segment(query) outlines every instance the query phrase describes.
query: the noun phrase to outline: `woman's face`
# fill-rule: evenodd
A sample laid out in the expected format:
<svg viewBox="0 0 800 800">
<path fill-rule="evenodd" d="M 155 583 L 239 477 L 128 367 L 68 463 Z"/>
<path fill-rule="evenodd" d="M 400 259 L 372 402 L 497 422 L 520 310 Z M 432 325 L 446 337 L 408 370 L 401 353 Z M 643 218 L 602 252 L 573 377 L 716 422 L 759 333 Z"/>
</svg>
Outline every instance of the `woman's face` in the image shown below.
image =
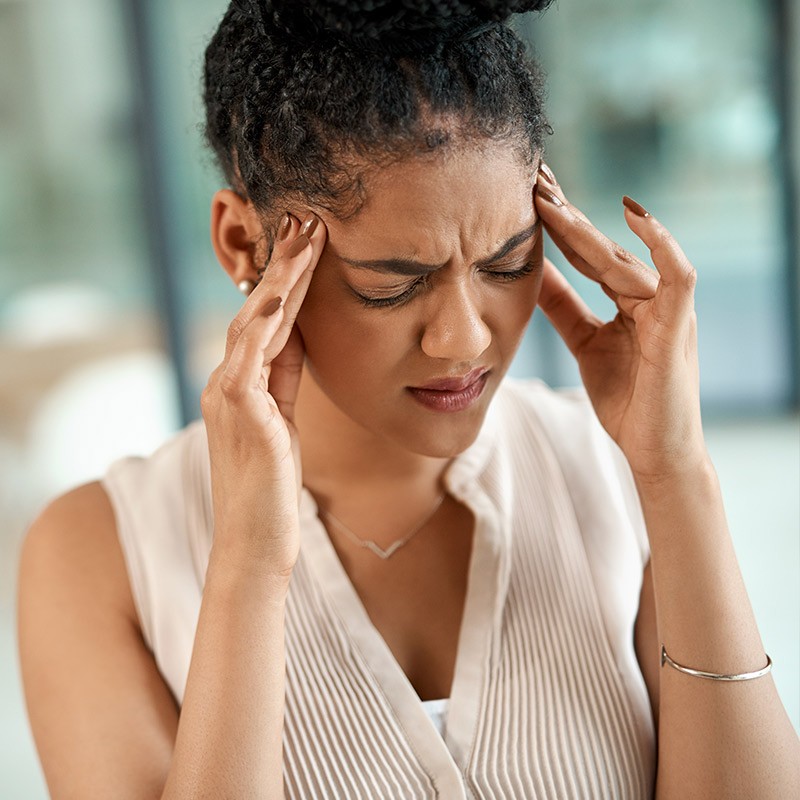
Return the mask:
<svg viewBox="0 0 800 800">
<path fill-rule="evenodd" d="M 542 275 L 543 239 L 532 196 L 537 170 L 522 167 L 511 149 L 501 145 L 490 151 L 466 149 L 429 160 L 402 162 L 380 172 L 365 184 L 367 202 L 357 218 L 342 224 L 323 212 L 319 214 L 328 227 L 328 239 L 296 321 L 307 349 L 306 367 L 329 400 L 360 426 L 416 453 L 434 457 L 451 457 L 467 448 L 477 436 L 490 401 L 513 358 L 537 302 Z M 459 411 L 434 410 L 418 401 L 408 387 L 421 387 L 437 379 L 463 376 L 479 367 L 489 370 L 484 390 L 475 402 Z M 363 262 L 400 260 L 424 264 L 404 270 L 397 264 L 364 266 Z"/>
</svg>

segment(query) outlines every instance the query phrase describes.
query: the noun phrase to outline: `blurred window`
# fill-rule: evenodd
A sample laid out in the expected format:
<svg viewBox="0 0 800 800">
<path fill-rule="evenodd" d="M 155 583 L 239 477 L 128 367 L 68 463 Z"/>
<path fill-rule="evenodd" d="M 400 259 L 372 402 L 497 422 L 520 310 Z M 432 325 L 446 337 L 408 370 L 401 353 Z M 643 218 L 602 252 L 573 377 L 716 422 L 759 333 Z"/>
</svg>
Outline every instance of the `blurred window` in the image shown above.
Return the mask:
<svg viewBox="0 0 800 800">
<path fill-rule="evenodd" d="M 768 410 L 786 406 L 793 394 L 791 313 L 792 291 L 787 269 L 789 234 L 785 228 L 786 176 L 780 175 L 779 129 L 781 110 L 776 104 L 774 54 L 780 51 L 771 37 L 776 6 L 755 0 L 709 0 L 700 4 L 679 0 L 619 0 L 615 2 L 558 3 L 539 19 L 527 19 L 524 27 L 548 73 L 550 119 L 556 134 L 549 141 L 547 157 L 569 197 L 603 232 L 644 259 L 648 251 L 624 224 L 621 195 L 630 194 L 669 227 L 698 271 L 697 302 L 703 405 L 710 410 Z M 535 351 L 554 383 L 574 383 L 577 377 L 572 358 L 550 330 L 537 319 Z M 570 267 L 564 267 L 569 278 L 599 312 L 611 317 L 611 302 Z M 553 246 L 550 254 L 561 267 L 566 263 Z"/>
<path fill-rule="evenodd" d="M 56 492 L 100 474 L 110 459 L 128 452 L 146 452 L 179 424 L 175 391 L 161 339 L 149 259 L 148 234 L 142 209 L 142 178 L 134 125 L 128 37 L 120 4 L 94 0 L 3 0 L 0 4 L 0 216 L 0 450 L 14 467 L 14 478 L 0 475 L 0 483 L 18 489 L 0 493 L 3 518 L 15 532 L 37 505 Z M 56 452 L 66 441 L 82 443 Z M 108 436 L 116 424 L 117 436 Z"/>
</svg>

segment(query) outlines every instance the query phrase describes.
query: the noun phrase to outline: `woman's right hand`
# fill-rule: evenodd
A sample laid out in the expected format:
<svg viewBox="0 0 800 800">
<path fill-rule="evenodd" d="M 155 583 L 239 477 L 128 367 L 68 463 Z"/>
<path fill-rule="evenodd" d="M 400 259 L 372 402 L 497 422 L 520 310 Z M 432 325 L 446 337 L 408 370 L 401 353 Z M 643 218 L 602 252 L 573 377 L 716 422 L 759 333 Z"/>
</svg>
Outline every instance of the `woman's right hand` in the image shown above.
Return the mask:
<svg viewBox="0 0 800 800">
<path fill-rule="evenodd" d="M 212 373 L 201 397 L 201 408 L 208 435 L 214 519 L 214 552 L 237 558 L 277 576 L 289 577 L 299 554 L 299 499 L 302 482 L 299 441 L 294 423 L 294 408 L 303 367 L 305 351 L 301 335 L 294 323 L 328 235 L 323 222 L 311 212 L 301 224 L 289 214 L 289 226 L 283 238 L 276 241 L 267 270 L 229 326 L 224 360 Z M 316 219 L 316 225 L 307 236 L 307 222 Z"/>
</svg>

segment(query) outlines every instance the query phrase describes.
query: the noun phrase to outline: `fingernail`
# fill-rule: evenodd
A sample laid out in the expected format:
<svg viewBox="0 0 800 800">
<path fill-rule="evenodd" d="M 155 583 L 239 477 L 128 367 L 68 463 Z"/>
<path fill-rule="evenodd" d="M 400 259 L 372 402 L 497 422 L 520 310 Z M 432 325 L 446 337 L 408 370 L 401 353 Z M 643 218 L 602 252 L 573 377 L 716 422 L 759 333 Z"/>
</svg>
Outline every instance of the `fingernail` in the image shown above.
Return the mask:
<svg viewBox="0 0 800 800">
<path fill-rule="evenodd" d="M 624 206 L 640 217 L 651 217 L 650 213 L 645 210 L 641 205 L 625 194 L 622 201 Z"/>
<path fill-rule="evenodd" d="M 544 176 L 546 180 L 553 184 L 558 184 L 554 174 L 544 161 L 540 161 L 539 172 Z"/>
<path fill-rule="evenodd" d="M 306 220 L 300 230 L 299 234 L 300 236 L 305 235 L 309 237 L 312 235 L 317 226 L 318 222 L 318 218 L 314 215 L 309 219 Z"/>
<path fill-rule="evenodd" d="M 306 235 L 300 235 L 289 247 L 286 252 L 286 256 L 291 258 L 301 253 L 310 243 L 310 241 Z"/>
<path fill-rule="evenodd" d="M 264 308 L 263 312 L 262 312 L 264 316 L 269 316 L 276 312 L 281 306 L 283 301 L 281 297 L 279 296 L 272 299 Z"/>
<path fill-rule="evenodd" d="M 545 188 L 540 185 L 537 192 L 537 195 L 542 198 L 559 207 L 565 204 L 554 194 L 549 190 Z"/>
<path fill-rule="evenodd" d="M 279 226 L 278 233 L 278 241 L 283 241 L 286 239 L 291 228 L 291 221 L 288 213 L 285 213 L 281 219 Z"/>
</svg>

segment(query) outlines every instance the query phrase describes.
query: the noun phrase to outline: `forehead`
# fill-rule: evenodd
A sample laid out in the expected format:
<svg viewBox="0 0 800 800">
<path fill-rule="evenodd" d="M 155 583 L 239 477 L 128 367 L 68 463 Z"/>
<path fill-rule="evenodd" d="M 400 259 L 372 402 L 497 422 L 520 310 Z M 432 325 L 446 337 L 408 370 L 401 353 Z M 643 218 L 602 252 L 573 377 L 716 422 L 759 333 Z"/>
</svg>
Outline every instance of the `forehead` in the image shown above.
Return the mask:
<svg viewBox="0 0 800 800">
<path fill-rule="evenodd" d="M 345 255 L 360 259 L 396 257 L 418 258 L 431 263 L 443 261 L 452 256 L 455 247 L 466 257 L 478 259 L 493 251 L 513 234 L 532 224 L 536 219 L 532 196 L 537 164 L 526 166 L 508 144 L 488 148 L 463 148 L 399 162 L 369 173 L 364 179 L 365 202 L 359 214 L 345 223 L 329 222 L 330 242 Z"/>
</svg>

